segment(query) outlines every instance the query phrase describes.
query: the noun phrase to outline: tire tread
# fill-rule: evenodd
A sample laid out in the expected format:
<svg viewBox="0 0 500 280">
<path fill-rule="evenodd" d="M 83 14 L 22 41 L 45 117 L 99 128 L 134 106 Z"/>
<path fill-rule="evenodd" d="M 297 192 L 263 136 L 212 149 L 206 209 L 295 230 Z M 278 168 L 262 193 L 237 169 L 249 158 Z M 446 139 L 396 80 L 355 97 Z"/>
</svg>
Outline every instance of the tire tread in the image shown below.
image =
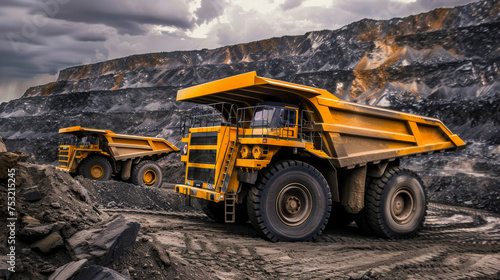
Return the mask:
<svg viewBox="0 0 500 280">
<path fill-rule="evenodd" d="M 417 174 L 409 169 L 394 166 L 390 168 L 389 166 L 381 178 L 368 178 L 365 193 L 365 207 L 362 212 L 358 216 L 356 222 L 360 228 L 373 232 L 377 235 L 385 238 L 394 239 L 405 239 L 414 237 L 423 225 L 427 211 L 427 202 L 425 205 L 424 216 L 419 226 L 412 234 L 404 235 L 393 234 L 382 221 L 382 196 L 384 188 L 396 174 L 408 174 L 417 179 L 421 186 L 424 186 L 423 182 Z M 423 188 L 425 201 L 427 201 L 427 196 L 425 188 Z"/>
<path fill-rule="evenodd" d="M 317 178 L 321 178 L 323 187 L 328 185 L 322 174 L 314 167 L 304 162 L 293 160 L 283 160 L 272 165 L 264 171 L 257 181 L 256 184 L 250 187 L 249 195 L 247 201 L 247 209 L 254 211 L 248 211 L 248 215 L 252 225 L 260 234 L 262 236 L 273 242 L 282 241 L 267 228 L 262 217 L 259 210 L 261 209 L 260 205 L 262 201 L 262 192 L 264 191 L 264 187 L 271 179 L 274 175 L 283 170 L 295 166 L 302 167 L 307 169 L 315 174 Z M 314 241 L 319 237 L 327 225 L 332 206 L 331 195 L 329 189 L 327 192 L 327 198 L 328 202 L 326 218 L 323 220 L 319 230 L 312 236 L 305 241 Z"/>
</svg>

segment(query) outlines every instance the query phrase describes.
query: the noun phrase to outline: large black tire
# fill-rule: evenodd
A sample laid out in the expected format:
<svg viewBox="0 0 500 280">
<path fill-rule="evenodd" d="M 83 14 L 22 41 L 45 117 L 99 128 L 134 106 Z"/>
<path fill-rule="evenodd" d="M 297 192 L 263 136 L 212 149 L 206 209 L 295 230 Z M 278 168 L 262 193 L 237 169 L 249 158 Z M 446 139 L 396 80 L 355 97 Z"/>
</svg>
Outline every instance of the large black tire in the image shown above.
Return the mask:
<svg viewBox="0 0 500 280">
<path fill-rule="evenodd" d="M 426 193 L 421 180 L 417 174 L 407 169 L 396 167 L 389 167 L 385 172 L 381 178 L 372 179 L 365 192 L 365 207 L 364 212 L 367 225 L 373 232 L 382 237 L 393 239 L 410 238 L 417 234 L 424 222 L 427 208 L 427 204 Z"/>
<path fill-rule="evenodd" d="M 89 156 L 81 162 L 78 169 L 78 173 L 84 177 L 89 179 L 103 181 L 110 180 L 112 172 L 112 167 L 110 162 L 105 158 L 101 156 Z"/>
<path fill-rule="evenodd" d="M 263 172 L 255 186 L 251 187 L 247 199 L 248 214 L 253 227 L 266 238 L 274 242 L 281 241 L 313 241 L 318 237 L 327 225 L 332 203 L 330 190 L 324 177 L 315 167 L 300 161 L 288 160 L 278 162 L 270 166 Z"/>
<path fill-rule="evenodd" d="M 198 201 L 203 212 L 210 218 L 215 221 L 219 223 L 225 223 L 225 203 L 221 202 L 217 203 L 216 202 L 200 199 Z M 246 204 L 236 204 L 236 209 L 235 224 L 245 224 L 248 220 L 248 216 L 246 206 Z"/>
<path fill-rule="evenodd" d="M 158 165 L 153 161 L 145 160 L 133 167 L 132 172 L 131 179 L 132 183 L 138 185 L 142 186 L 155 187 L 160 187 L 162 183 L 163 179 L 162 171 Z"/>
</svg>

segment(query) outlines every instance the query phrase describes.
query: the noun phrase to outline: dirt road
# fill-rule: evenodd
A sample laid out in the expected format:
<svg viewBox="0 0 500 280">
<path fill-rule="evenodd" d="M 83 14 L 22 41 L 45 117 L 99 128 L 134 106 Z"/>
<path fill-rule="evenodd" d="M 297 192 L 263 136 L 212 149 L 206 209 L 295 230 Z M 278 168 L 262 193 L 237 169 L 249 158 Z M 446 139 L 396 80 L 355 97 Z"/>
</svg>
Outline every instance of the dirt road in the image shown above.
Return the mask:
<svg viewBox="0 0 500 280">
<path fill-rule="evenodd" d="M 260 238 L 249 224 L 243 225 L 225 225 L 214 223 L 202 214 L 173 212 L 151 212 L 131 210 L 125 213 L 141 222 L 143 239 L 149 238 L 167 248 L 174 266 L 183 266 L 188 272 L 182 278 L 225 279 L 363 279 L 500 279 L 500 216 L 492 213 L 465 208 L 454 207 L 437 204 L 430 204 L 424 229 L 418 237 L 409 240 L 391 241 L 365 235 L 353 224 L 343 228 L 328 228 L 318 241 L 313 243 L 272 243 Z M 154 278 L 163 279 L 159 272 Z"/>
</svg>

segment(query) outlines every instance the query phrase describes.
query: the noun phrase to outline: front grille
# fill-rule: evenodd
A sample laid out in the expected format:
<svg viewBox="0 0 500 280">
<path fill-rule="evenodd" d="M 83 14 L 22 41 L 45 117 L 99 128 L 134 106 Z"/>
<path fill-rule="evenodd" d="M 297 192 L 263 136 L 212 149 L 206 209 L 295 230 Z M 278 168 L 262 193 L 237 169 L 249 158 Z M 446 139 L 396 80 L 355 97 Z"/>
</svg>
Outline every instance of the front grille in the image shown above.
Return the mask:
<svg viewBox="0 0 500 280">
<path fill-rule="evenodd" d="M 189 153 L 189 162 L 194 163 L 215 164 L 216 162 L 216 150 L 190 150 Z"/>
<path fill-rule="evenodd" d="M 189 167 L 187 176 L 188 180 L 196 180 L 212 184 L 214 184 L 215 174 L 215 169 L 198 168 L 194 167 Z"/>
<path fill-rule="evenodd" d="M 190 145 L 217 145 L 217 140 L 218 132 L 214 131 L 215 132 L 207 132 L 193 133 L 191 134 L 191 138 Z"/>
</svg>

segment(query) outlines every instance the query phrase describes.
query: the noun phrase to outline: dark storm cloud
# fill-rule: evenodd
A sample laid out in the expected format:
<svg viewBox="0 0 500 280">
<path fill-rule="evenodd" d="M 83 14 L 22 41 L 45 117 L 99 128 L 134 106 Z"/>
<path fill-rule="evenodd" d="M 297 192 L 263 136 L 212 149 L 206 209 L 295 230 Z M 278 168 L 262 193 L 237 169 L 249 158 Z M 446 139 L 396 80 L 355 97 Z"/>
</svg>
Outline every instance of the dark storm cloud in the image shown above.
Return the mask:
<svg viewBox="0 0 500 280">
<path fill-rule="evenodd" d="M 109 52 L 106 45 L 111 39 L 115 40 L 121 34 L 148 36 L 155 25 L 173 27 L 184 31 L 194 28 L 196 19 L 189 10 L 190 0 L 171 0 L 167 1 L 157 0 L 130 1 L 116 0 L 1 0 L 0 21 L 0 85 L 15 88 L 20 95 L 19 86 L 11 86 L 17 80 L 22 81 L 24 87 L 28 79 L 42 75 L 55 74 L 62 69 L 71 66 L 101 61 L 107 59 Z M 220 14 L 223 10 L 219 1 L 219 5 L 205 5 L 209 11 L 200 10 L 199 15 L 203 16 L 205 21 L 209 21 Z M 134 46 L 133 37 L 130 46 Z M 10 97 L 16 94 L 7 93 Z M 6 99 L 0 98 L 0 102 Z"/>
<path fill-rule="evenodd" d="M 27 47 L 25 51 L 17 53 L 10 50 L 0 50 L 0 77 L 7 79 L 16 78 L 28 78 L 40 74 L 55 74 L 60 70 L 69 66 L 81 64 L 86 61 L 91 62 L 97 61 L 96 54 L 96 50 L 102 53 L 107 53 L 106 49 L 97 43 L 91 42 L 81 42 L 75 41 L 67 37 L 66 40 L 61 40 L 57 42 L 50 42 L 45 46 L 33 46 Z"/>
<path fill-rule="evenodd" d="M 201 0 L 201 7 L 196 10 L 195 14 L 197 17 L 196 24 L 200 25 L 204 23 L 208 23 L 214 19 L 219 17 L 220 16 L 224 13 L 225 6 L 228 4 L 221 0 Z"/>
<path fill-rule="evenodd" d="M 116 29 L 120 34 L 137 35 L 144 34 L 149 31 L 146 25 L 158 25 L 175 27 L 186 30 L 194 27 L 194 23 L 190 15 L 188 2 L 179 0 L 168 1 L 152 0 L 133 1 L 111 0 L 104 1 L 100 0 L 90 0 L 84 1 L 70 0 L 64 0 L 69 2 L 56 8 L 57 7 L 48 8 L 42 5 L 34 6 L 29 13 L 36 14 L 41 10 L 47 13 L 50 17 L 71 22 L 77 22 L 89 24 L 103 24 Z"/>
<path fill-rule="evenodd" d="M 84 32 L 79 32 L 81 33 L 73 34 L 70 36 L 77 41 L 88 42 L 103 42 L 107 40 L 107 34 L 102 33 Z"/>
<path fill-rule="evenodd" d="M 303 1 L 304 0 L 285 0 L 285 2 L 284 3 L 280 5 L 280 8 L 285 11 L 291 9 L 295 8 L 301 5 Z"/>
<path fill-rule="evenodd" d="M 0 67 L 0 76 L 6 76 L 4 71 L 9 71 L 9 76 L 12 76 L 13 73 L 15 77 L 16 76 L 23 76 L 26 71 L 33 71 L 33 65 L 31 61 L 33 59 L 33 55 L 18 55 L 12 54 L 12 52 L 0 50 L 0 64 L 3 67 Z"/>
<path fill-rule="evenodd" d="M 2 0 L 2 7 L 30 7 L 33 5 L 33 1 L 27 0 Z"/>
</svg>

